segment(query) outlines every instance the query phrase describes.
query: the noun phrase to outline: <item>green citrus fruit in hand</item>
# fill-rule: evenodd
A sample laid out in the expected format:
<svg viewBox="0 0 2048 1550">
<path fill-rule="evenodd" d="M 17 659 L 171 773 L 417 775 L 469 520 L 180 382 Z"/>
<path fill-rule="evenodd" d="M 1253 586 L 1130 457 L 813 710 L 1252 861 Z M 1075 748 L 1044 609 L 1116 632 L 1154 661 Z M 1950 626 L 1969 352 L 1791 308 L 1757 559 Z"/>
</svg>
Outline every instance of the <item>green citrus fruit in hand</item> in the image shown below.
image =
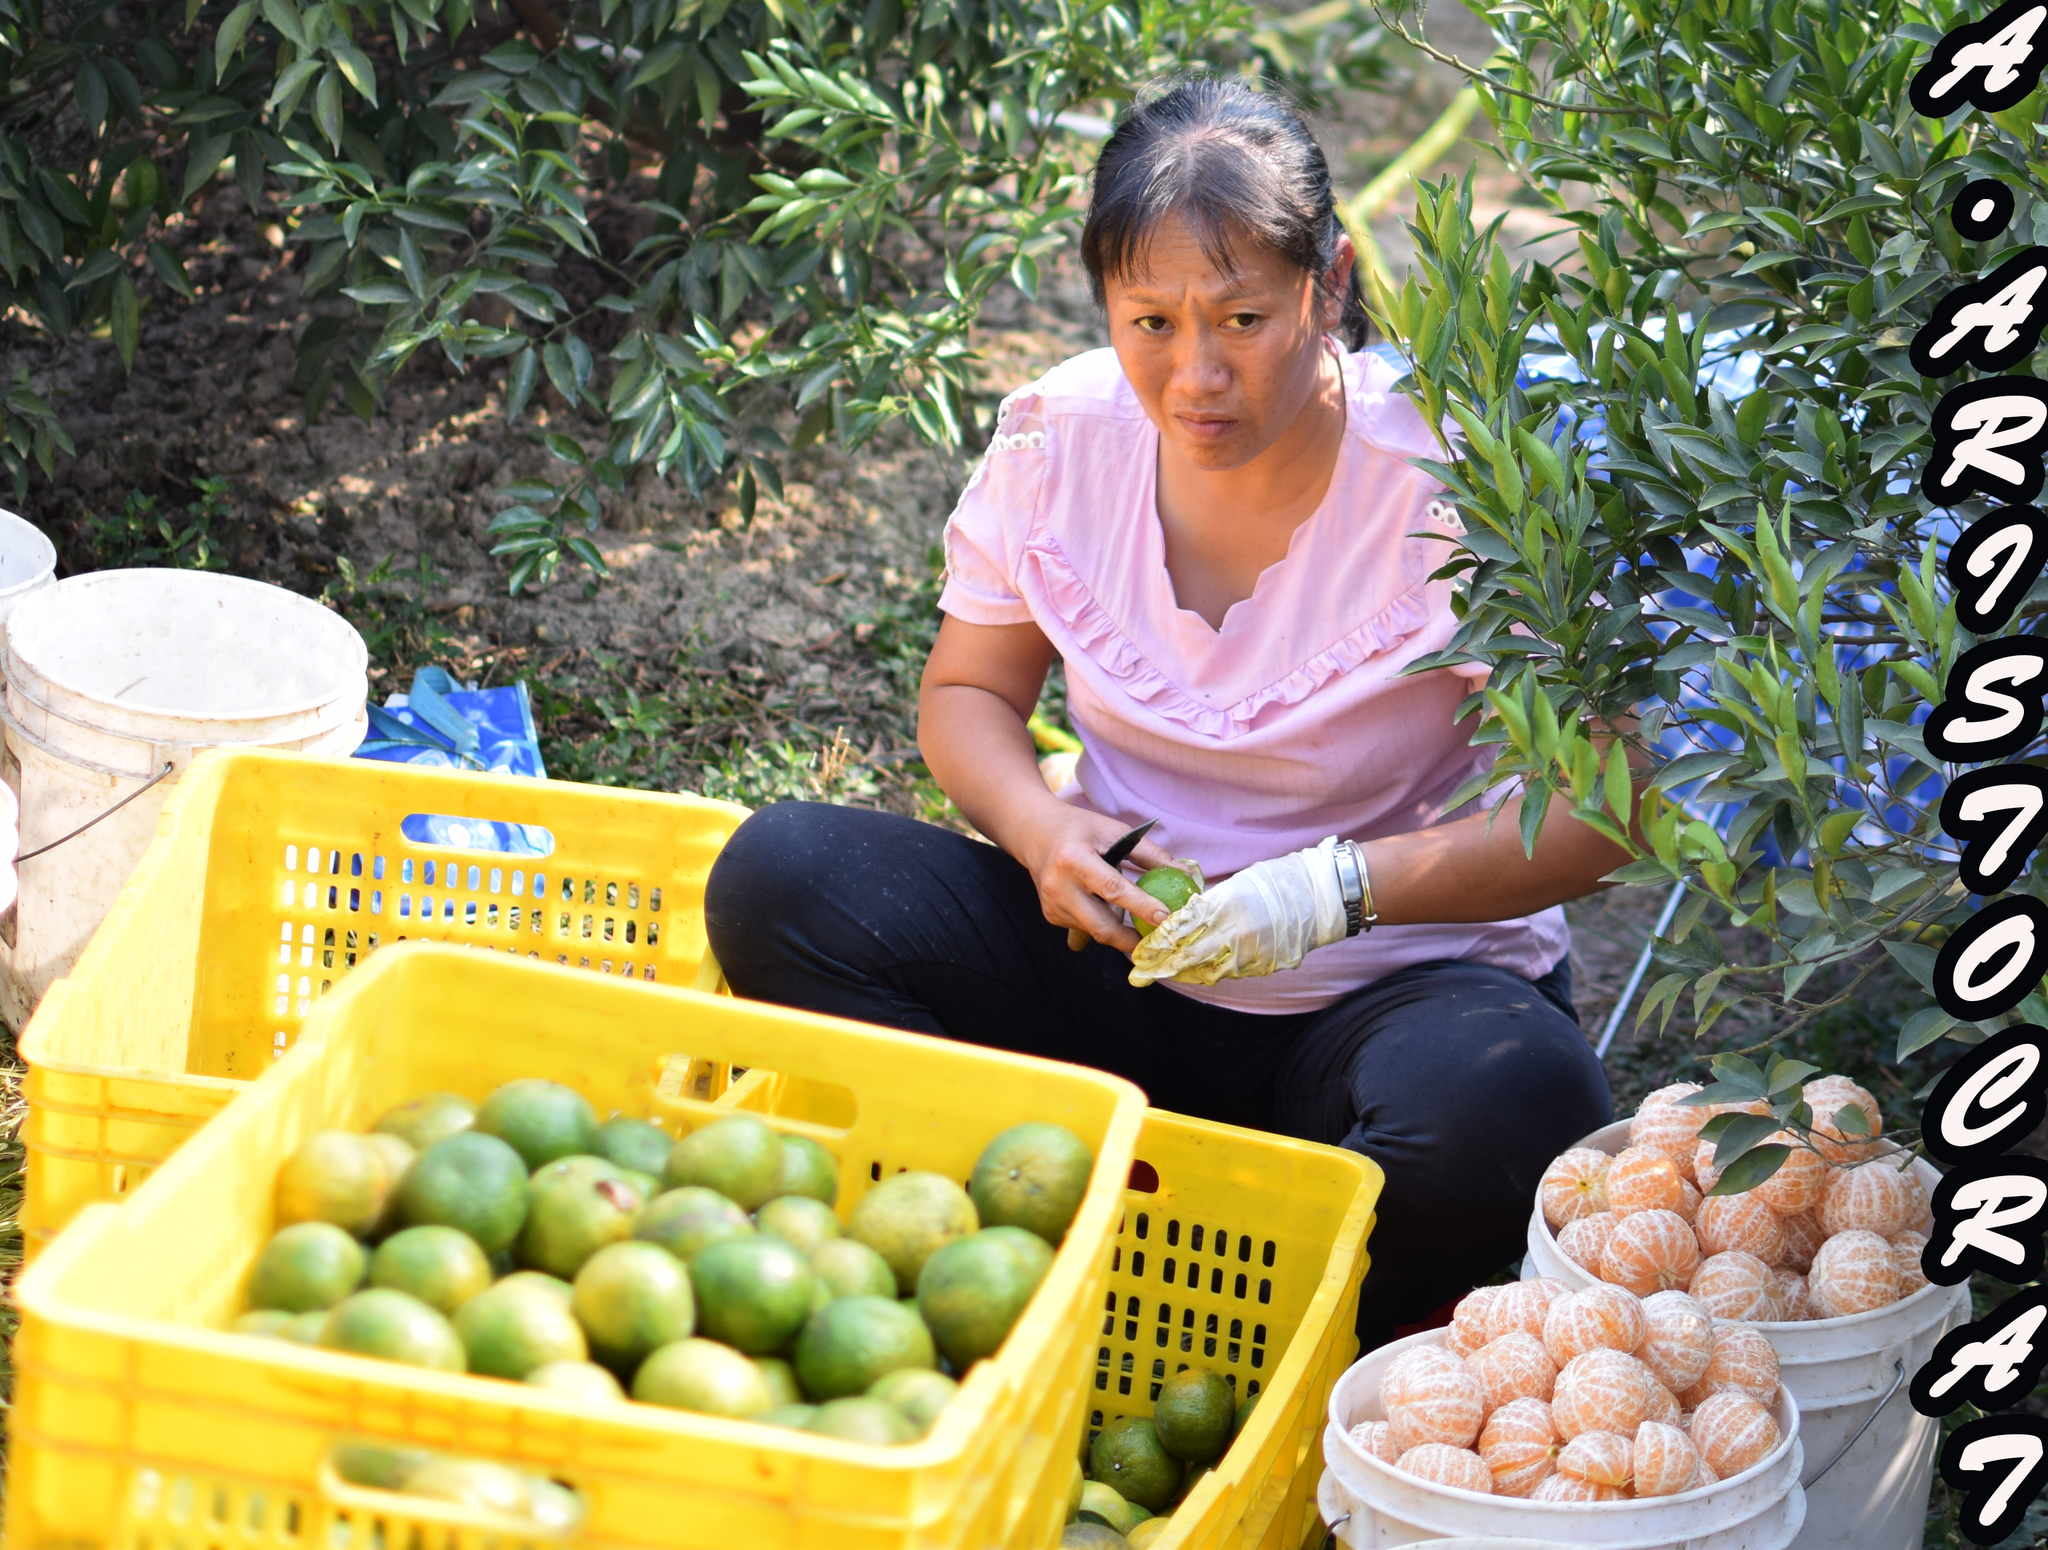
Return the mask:
<svg viewBox="0 0 2048 1550">
<path fill-rule="evenodd" d="M 1067 1230 L 1087 1190 L 1093 1163 L 1091 1150 L 1073 1132 L 1053 1123 L 1029 1122 L 1006 1129 L 987 1145 L 976 1164 L 967 1187 L 982 1226 L 1019 1226 L 1056 1245 Z"/>
<path fill-rule="evenodd" d="M 689 1337 L 695 1332 L 695 1304 L 690 1278 L 680 1261 L 655 1244 L 629 1241 L 613 1243 L 596 1251 L 579 1270 L 573 1286 L 571 1310 L 584 1329 L 596 1357 L 627 1371 L 658 1347 Z"/>
<path fill-rule="evenodd" d="M 861 1198 L 846 1227 L 847 1235 L 877 1251 L 895 1274 L 898 1296 L 913 1295 L 925 1261 L 946 1242 L 977 1230 L 981 1223 L 973 1202 L 957 1183 L 934 1172 L 908 1171 L 882 1181 Z"/>
<path fill-rule="evenodd" d="M 386 1288 L 374 1288 L 353 1294 L 328 1312 L 319 1343 L 326 1348 L 458 1373 L 466 1369 L 464 1346 L 446 1318 L 420 1300 Z"/>
<path fill-rule="evenodd" d="M 450 1135 L 472 1127 L 477 1106 L 459 1095 L 445 1092 L 433 1092 L 411 1100 L 388 1111 L 372 1125 L 373 1132 L 397 1136 L 421 1152 Z"/>
<path fill-rule="evenodd" d="M 1139 878 L 1137 886 L 1164 904 L 1170 913 L 1179 910 L 1201 891 L 1193 877 L 1178 868 L 1162 866 L 1150 869 Z M 1134 927 L 1140 937 L 1148 936 L 1155 928 L 1155 924 L 1141 917 L 1133 917 Z"/>
<path fill-rule="evenodd" d="M 329 1309 L 360 1287 L 368 1257 L 360 1243 L 341 1228 L 325 1221 L 309 1221 L 287 1226 L 273 1236 L 259 1256 L 247 1294 L 251 1309 L 276 1310 L 289 1315 Z"/>
<path fill-rule="evenodd" d="M 642 1363 L 631 1386 L 634 1400 L 738 1419 L 757 1417 L 777 1408 L 773 1388 L 758 1367 L 744 1355 L 714 1341 L 692 1337 L 659 1348 Z"/>
<path fill-rule="evenodd" d="M 579 1093 L 559 1083 L 537 1079 L 525 1079 L 507 1083 L 492 1092 L 475 1114 L 474 1129 L 501 1138 L 519 1152 L 530 1171 L 561 1157 L 594 1153 L 600 1128 L 593 1108 Z"/>
<path fill-rule="evenodd" d="M 859 1296 L 838 1298 L 810 1316 L 797 1341 L 794 1366 L 804 1391 L 819 1401 L 865 1394 L 880 1378 L 901 1368 L 934 1368 L 936 1355 L 931 1335 L 914 1309 L 887 1297 Z"/>
<path fill-rule="evenodd" d="M 699 1253 L 688 1272 L 697 1300 L 699 1325 L 705 1335 L 749 1354 L 765 1354 L 782 1348 L 797 1334 L 812 1311 L 814 1276 L 802 1253 L 782 1240 L 763 1233 L 713 1244 Z"/>
<path fill-rule="evenodd" d="M 527 1169 L 519 1153 L 500 1138 L 471 1129 L 447 1137 L 424 1150 L 399 1184 L 395 1214 L 404 1225 L 435 1224 L 452 1226 L 470 1235 L 488 1255 L 509 1248 L 524 1222 L 528 1206 Z"/>
<path fill-rule="evenodd" d="M 1125 1417 L 1109 1422 L 1094 1440 L 1089 1451 L 1089 1477 L 1112 1487 L 1125 1499 L 1156 1511 L 1169 1507 L 1178 1493 L 1184 1476 L 1184 1465 L 1163 1447 L 1151 1418 Z"/>
<path fill-rule="evenodd" d="M 722 1194 L 746 1211 L 752 1211 L 783 1193 L 784 1151 L 782 1137 L 753 1115 L 734 1114 L 713 1121 L 675 1143 L 664 1162 L 663 1179 L 668 1188 L 698 1185 Z"/>
<path fill-rule="evenodd" d="M 667 1190 L 653 1198 L 635 1217 L 632 1234 L 637 1239 L 656 1243 L 687 1264 L 712 1243 L 752 1235 L 756 1229 L 745 1211 L 715 1190 L 695 1186 Z"/>
<path fill-rule="evenodd" d="M 1226 1451 L 1232 1437 L 1236 1404 L 1231 1388 L 1224 1378 L 1211 1371 L 1189 1368 L 1165 1379 L 1155 1403 L 1153 1422 L 1161 1444 L 1177 1458 L 1193 1464 L 1211 1463 Z"/>
<path fill-rule="evenodd" d="M 442 1225 L 424 1225 L 405 1228 L 384 1241 L 370 1258 L 370 1284 L 406 1292 L 450 1317 L 465 1301 L 487 1289 L 492 1280 L 488 1259 L 472 1238 L 454 1228 Z"/>
</svg>

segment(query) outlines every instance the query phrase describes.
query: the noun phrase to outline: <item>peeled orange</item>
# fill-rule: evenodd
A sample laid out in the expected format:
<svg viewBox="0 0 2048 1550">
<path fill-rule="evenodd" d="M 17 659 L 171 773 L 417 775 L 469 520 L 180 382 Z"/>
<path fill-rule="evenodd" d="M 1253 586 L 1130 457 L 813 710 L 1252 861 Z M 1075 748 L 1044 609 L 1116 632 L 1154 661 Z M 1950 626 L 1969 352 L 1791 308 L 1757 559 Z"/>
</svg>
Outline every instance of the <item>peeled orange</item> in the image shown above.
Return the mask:
<svg viewBox="0 0 2048 1550">
<path fill-rule="evenodd" d="M 1484 1411 L 1489 1414 L 1512 1401 L 1525 1398 L 1549 1401 L 1558 1368 L 1542 1342 L 1518 1329 L 1490 1342 L 1467 1361 L 1467 1367 L 1480 1384 Z"/>
<path fill-rule="evenodd" d="M 1768 1267 L 1779 1262 L 1784 1252 L 1783 1230 L 1778 1215 L 1752 1193 L 1705 1198 L 1693 1223 L 1702 1250 L 1708 1257 L 1737 1250 L 1753 1257 Z"/>
<path fill-rule="evenodd" d="M 1598 1348 L 1575 1358 L 1558 1373 L 1551 1403 L 1553 1419 L 1561 1435 L 1569 1440 L 1589 1431 L 1608 1431 L 1630 1436 L 1647 1416 L 1654 1379 L 1640 1360 L 1616 1351 Z"/>
<path fill-rule="evenodd" d="M 1765 1404 L 1743 1394 L 1723 1393 L 1709 1397 L 1694 1414 L 1690 1435 L 1694 1446 L 1720 1479 L 1726 1479 L 1758 1464 L 1777 1447 L 1781 1439 L 1780 1427 Z"/>
<path fill-rule="evenodd" d="M 1812 1307 L 1824 1318 L 1841 1317 L 1871 1311 L 1897 1301 L 1901 1295 L 1900 1280 L 1889 1243 L 1874 1232 L 1854 1229 L 1832 1235 L 1816 1254 L 1808 1279 Z"/>
<path fill-rule="evenodd" d="M 1428 1443 L 1409 1449 L 1400 1456 L 1395 1467 L 1408 1474 L 1438 1485 L 1488 1495 L 1492 1495 L 1492 1475 L 1479 1454 L 1471 1449 Z"/>
<path fill-rule="evenodd" d="M 1636 1353 L 1660 1383 L 1674 1394 L 1682 1394 L 1700 1379 L 1711 1358 L 1713 1346 L 1713 1320 L 1707 1309 L 1685 1292 L 1675 1291 L 1658 1292 L 1642 1302 L 1647 1334 Z"/>
<path fill-rule="evenodd" d="M 1478 1435 L 1485 1414 L 1480 1383 L 1461 1361 L 1447 1355 L 1439 1363 L 1390 1368 L 1381 1381 L 1380 1397 L 1391 1431 L 1391 1442 L 1404 1454 L 1415 1448 L 1433 1443 L 1455 1449 L 1466 1449 Z"/>
<path fill-rule="evenodd" d="M 1538 1196 L 1546 1221 L 1554 1230 L 1582 1216 L 1607 1209 L 1604 1180 L 1612 1158 L 1606 1153 L 1596 1149 L 1579 1147 L 1570 1149 L 1556 1158 L 1543 1173 L 1538 1188 Z"/>
<path fill-rule="evenodd" d="M 1560 1252 L 1590 1274 L 1598 1277 L 1607 1246 L 1613 1235 L 1619 1220 L 1610 1212 L 1603 1211 L 1590 1214 L 1568 1223 L 1556 1232 L 1556 1242 Z"/>
<path fill-rule="evenodd" d="M 1701 1263 L 1688 1288 L 1691 1296 L 1719 1320 L 1755 1322 L 1768 1319 L 1775 1310 L 1772 1300 L 1773 1283 L 1770 1266 L 1748 1252 L 1732 1251 L 1712 1255 Z"/>
<path fill-rule="evenodd" d="M 1606 1208 L 1622 1218 L 1641 1211 L 1660 1210 L 1681 1214 L 1684 1198 L 1678 1166 L 1666 1152 L 1650 1146 L 1631 1146 L 1614 1157 L 1605 1175 Z"/>
<path fill-rule="evenodd" d="M 1652 1209 L 1633 1213 L 1620 1220 L 1603 1256 L 1601 1277 L 1644 1298 L 1658 1291 L 1685 1288 L 1701 1259 L 1693 1226 L 1675 1211 Z"/>
<path fill-rule="evenodd" d="M 1652 1420 L 1644 1422 L 1638 1429 L 1633 1440 L 1632 1458 L 1634 1492 L 1638 1498 L 1664 1497 L 1681 1493 L 1691 1488 L 1700 1463 L 1698 1451 L 1689 1436 L 1677 1426 Z"/>
<path fill-rule="evenodd" d="M 1494 1494 L 1526 1499 L 1554 1471 L 1555 1460 L 1562 1447 L 1548 1404 L 1536 1399 L 1516 1399 L 1491 1413 L 1478 1439 L 1478 1452 L 1492 1473 Z"/>
<path fill-rule="evenodd" d="M 1599 1283 L 1564 1295 L 1552 1303 L 1543 1326 L 1543 1343 L 1560 1369 L 1587 1351 L 1601 1348 L 1630 1354 L 1640 1346 L 1647 1332 L 1641 1301 L 1623 1289 Z"/>
</svg>

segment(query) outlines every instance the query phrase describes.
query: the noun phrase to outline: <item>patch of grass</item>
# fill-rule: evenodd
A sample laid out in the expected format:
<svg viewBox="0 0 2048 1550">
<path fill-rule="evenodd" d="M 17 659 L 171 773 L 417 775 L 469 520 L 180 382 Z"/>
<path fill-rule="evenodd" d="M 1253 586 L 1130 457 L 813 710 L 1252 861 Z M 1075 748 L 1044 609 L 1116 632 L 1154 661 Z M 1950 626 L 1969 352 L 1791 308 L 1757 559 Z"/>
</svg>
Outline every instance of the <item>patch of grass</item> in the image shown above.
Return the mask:
<svg viewBox="0 0 2048 1550">
<path fill-rule="evenodd" d="M 81 538 L 91 561 L 86 569 L 164 567 L 219 571 L 228 567 L 215 526 L 228 520 L 234 510 L 227 479 L 202 477 L 193 482 L 199 494 L 180 509 L 159 508 L 158 498 L 132 490 L 118 514 L 85 513 Z"/>
<path fill-rule="evenodd" d="M 444 656 L 452 636 L 430 604 L 442 590 L 445 578 L 429 557 L 422 553 L 409 573 L 394 569 L 394 557 L 388 554 L 363 573 L 345 556 L 336 560 L 338 576 L 324 588 L 320 599 L 336 608 L 361 634 L 369 651 L 372 699 L 410 682 L 413 671 Z"/>
</svg>

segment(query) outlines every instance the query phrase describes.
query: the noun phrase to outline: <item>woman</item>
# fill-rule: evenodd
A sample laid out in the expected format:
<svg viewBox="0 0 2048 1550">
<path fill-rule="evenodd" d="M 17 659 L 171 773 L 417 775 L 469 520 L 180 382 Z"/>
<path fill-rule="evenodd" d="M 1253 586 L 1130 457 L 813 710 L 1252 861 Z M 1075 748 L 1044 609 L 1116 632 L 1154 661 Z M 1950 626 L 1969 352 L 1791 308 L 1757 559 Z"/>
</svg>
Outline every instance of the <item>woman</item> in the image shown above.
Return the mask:
<svg viewBox="0 0 2048 1550">
<path fill-rule="evenodd" d="M 1516 1255 L 1539 1174 L 1554 1154 L 1610 1117 L 1608 1088 L 1573 1013 L 1562 910 L 1623 859 L 1613 845 L 1559 811 L 1532 859 L 1522 852 L 1515 806 L 1445 812 L 1447 799 L 1488 761 L 1458 710 L 1478 684 L 1474 669 L 1403 670 L 1451 638 L 1451 583 L 1433 580 L 1459 519 L 1410 459 L 1442 452 L 1365 342 L 1365 313 L 1323 156 L 1297 113 L 1238 82 L 1192 81 L 1134 106 L 1102 149 L 1081 250 L 1113 341 L 1015 393 L 946 530 L 945 616 L 921 684 L 919 745 L 938 783 L 993 846 L 892 815 L 804 803 L 768 807 L 740 827 L 709 880 L 710 945 L 738 994 L 1105 1068 L 1135 1080 L 1160 1107 L 1355 1148 L 1385 1170 L 1359 1322 L 1369 1346 L 1499 1270 Z M 1045 790 L 1026 725 L 1056 653 L 1086 753 L 1064 799 Z M 1196 860 L 1212 886 L 1174 916 L 1098 854 L 1144 818 L 1160 820 L 1129 866 Z M 1123 912 L 1159 927 L 1142 945 Z M 1069 953 L 1068 926 L 1094 942 Z"/>
</svg>

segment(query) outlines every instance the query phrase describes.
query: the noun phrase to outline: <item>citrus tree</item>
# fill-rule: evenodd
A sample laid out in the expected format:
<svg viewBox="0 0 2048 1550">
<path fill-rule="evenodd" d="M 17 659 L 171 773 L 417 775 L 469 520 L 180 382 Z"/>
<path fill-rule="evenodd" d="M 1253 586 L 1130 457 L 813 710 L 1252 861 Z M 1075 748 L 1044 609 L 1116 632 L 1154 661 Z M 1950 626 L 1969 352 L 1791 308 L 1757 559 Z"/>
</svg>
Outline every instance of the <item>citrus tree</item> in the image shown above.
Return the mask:
<svg viewBox="0 0 2048 1550">
<path fill-rule="evenodd" d="M 1693 888 L 1657 948 L 1661 970 L 1640 1011 L 1665 1023 L 1686 996 L 1702 1032 L 1744 997 L 1770 1001 L 1779 1037 L 1846 996 L 1889 955 L 1926 986 L 1940 938 L 1968 906 L 1933 810 L 1944 773 L 1918 729 L 1956 655 L 1971 645 L 1941 576 L 1947 537 L 1991 502 L 1936 508 L 1916 487 L 1936 399 L 1959 378 L 1922 379 L 1907 346 L 1945 292 L 2048 232 L 2034 132 L 2041 102 L 1929 124 L 1908 101 L 1909 77 L 1954 17 L 1947 0 L 1704 0 L 1676 8 L 1637 0 L 1530 0 L 1487 12 L 1502 52 L 1476 75 L 1504 153 L 1577 243 L 1556 268 L 1518 257 L 1472 219 L 1470 183 L 1421 188 L 1414 228 L 1420 271 L 1399 289 L 1379 284 L 1377 313 L 1412 358 L 1412 390 L 1433 424 L 1447 416 L 1463 432 L 1436 470 L 1453 488 L 1468 531 L 1448 566 L 1464 580 L 1460 631 L 1445 657 L 1488 663 L 1483 736 L 1501 747 L 1490 783 L 1522 782 L 1529 840 L 1559 794 L 1579 819 L 1631 846 L 1623 881 L 1689 880 Z M 1959 237 L 1945 206 L 1966 180 L 1990 176 L 2025 191 L 2005 236 L 1980 243 Z M 1930 1006 L 1905 1022 L 1898 1049 L 1985 1035 Z M 1770 952 L 1732 963 L 1707 910 L 1763 933 Z M 1723 363 L 1756 367 L 1753 390 L 1725 394 L 1713 381 Z M 1564 357 L 1563 380 L 1532 382 L 1522 364 L 1536 351 Z M 2045 605 L 2037 589 L 2010 626 L 2025 629 Z M 1606 734 L 1640 710 L 1640 724 L 1611 748 Z M 1659 766 L 1631 783 L 1629 757 Z"/>
<path fill-rule="evenodd" d="M 1063 114 L 1107 111 L 1141 79 L 1170 64 L 1265 73 L 1305 97 L 1382 78 L 1381 29 L 1357 0 L 1331 0 L 1291 17 L 1262 16 L 1245 0 L 509 0 L 185 0 L 181 8 L 86 0 L 0 0 L 0 303 L 59 340 L 101 325 L 132 366 L 143 309 L 193 295 L 164 229 L 218 180 L 230 177 L 253 207 L 276 214 L 301 256 L 301 297 L 348 296 L 353 315 L 316 317 L 300 336 L 297 380 L 315 414 L 332 398 L 365 417 L 416 353 L 436 350 L 458 369 L 503 371 L 505 412 L 519 417 L 540 393 L 602 411 L 611 431 L 601 455 L 560 434 L 547 437 L 560 476 L 518 484 L 495 526 L 513 590 L 548 579 L 566 555 L 603 570 L 588 533 L 630 469 L 645 462 L 697 489 L 733 477 L 743 512 L 777 482 L 789 408 L 798 445 L 828 434 L 851 447 L 900 416 L 937 442 L 966 430 L 970 323 L 998 283 L 1036 294 L 1040 260 L 1070 231 L 1091 142 L 1062 128 Z M 0 453 L 18 485 L 70 447 L 59 419 L 19 372 L 0 395 Z"/>
</svg>

